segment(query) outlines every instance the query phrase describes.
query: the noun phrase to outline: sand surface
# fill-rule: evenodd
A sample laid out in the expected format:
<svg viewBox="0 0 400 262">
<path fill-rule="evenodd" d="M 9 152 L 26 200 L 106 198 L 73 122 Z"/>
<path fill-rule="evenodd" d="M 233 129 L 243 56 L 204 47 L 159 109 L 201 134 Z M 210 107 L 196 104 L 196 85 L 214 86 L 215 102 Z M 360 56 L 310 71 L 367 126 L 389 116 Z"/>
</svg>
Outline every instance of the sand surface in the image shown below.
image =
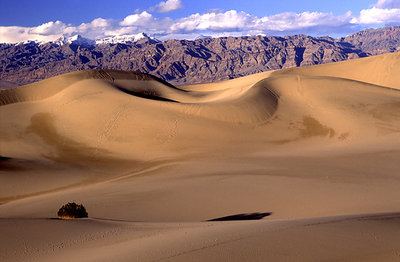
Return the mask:
<svg viewBox="0 0 400 262">
<path fill-rule="evenodd" d="M 106 70 L 82 71 L 63 75 L 32 84 L 0 91 L 0 261 L 85 261 L 400 261 L 400 212 L 400 143 L 400 52 L 336 63 L 268 72 L 217 83 L 175 87 L 153 77 L 137 73 Z M 70 201 L 85 204 L 90 218 L 69 221 L 55 219 L 58 208 Z M 208 221 L 234 215 L 226 221 Z"/>
</svg>

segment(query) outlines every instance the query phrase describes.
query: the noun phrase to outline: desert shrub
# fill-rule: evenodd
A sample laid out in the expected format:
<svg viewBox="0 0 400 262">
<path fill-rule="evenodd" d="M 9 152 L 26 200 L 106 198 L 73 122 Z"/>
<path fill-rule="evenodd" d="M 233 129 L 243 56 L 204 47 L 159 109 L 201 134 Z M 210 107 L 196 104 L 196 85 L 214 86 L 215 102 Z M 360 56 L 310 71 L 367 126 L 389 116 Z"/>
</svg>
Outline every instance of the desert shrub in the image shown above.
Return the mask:
<svg viewBox="0 0 400 262">
<path fill-rule="evenodd" d="M 85 207 L 81 204 L 79 205 L 74 202 L 70 202 L 62 206 L 59 210 L 57 214 L 59 218 L 64 219 L 68 219 L 81 218 L 88 217 L 88 213 L 86 211 Z"/>
</svg>

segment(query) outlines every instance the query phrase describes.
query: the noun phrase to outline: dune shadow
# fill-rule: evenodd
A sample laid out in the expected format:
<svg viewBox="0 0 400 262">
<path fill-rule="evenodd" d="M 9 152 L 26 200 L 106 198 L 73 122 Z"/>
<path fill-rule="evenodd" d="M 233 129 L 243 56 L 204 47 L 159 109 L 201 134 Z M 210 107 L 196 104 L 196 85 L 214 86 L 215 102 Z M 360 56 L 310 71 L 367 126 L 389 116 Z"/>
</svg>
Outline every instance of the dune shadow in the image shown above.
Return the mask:
<svg viewBox="0 0 400 262">
<path fill-rule="evenodd" d="M 115 87 L 119 90 L 127 94 L 143 98 L 153 100 L 169 102 L 177 102 L 177 101 L 163 97 L 158 94 L 154 91 L 139 92 L 120 87 Z"/>
<path fill-rule="evenodd" d="M 25 161 L 18 159 L 2 156 L 0 154 L 0 171 L 15 171 L 15 172 L 28 170 L 28 168 L 24 167 L 23 162 L 28 163 L 34 163 L 34 161 L 30 161 L 26 160 Z"/>
<path fill-rule="evenodd" d="M 267 216 L 273 215 L 272 214 L 272 212 L 266 212 L 264 213 L 249 213 L 237 214 L 223 217 L 211 219 L 206 221 L 230 221 L 249 220 L 260 220 Z"/>
</svg>

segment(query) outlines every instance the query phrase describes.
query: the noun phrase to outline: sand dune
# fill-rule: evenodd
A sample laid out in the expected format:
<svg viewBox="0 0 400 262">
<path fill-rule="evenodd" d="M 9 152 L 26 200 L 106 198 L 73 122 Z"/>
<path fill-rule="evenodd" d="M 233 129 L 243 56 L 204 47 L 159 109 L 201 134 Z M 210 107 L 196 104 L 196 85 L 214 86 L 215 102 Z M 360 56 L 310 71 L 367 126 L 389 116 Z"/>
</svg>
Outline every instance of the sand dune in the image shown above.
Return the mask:
<svg viewBox="0 0 400 262">
<path fill-rule="evenodd" d="M 200 261 L 263 261 L 270 259 L 277 261 L 320 261 L 325 259 L 339 261 L 395 261 L 399 259 L 398 214 L 372 215 L 383 212 L 397 212 L 400 205 L 400 95 L 400 52 L 337 63 L 267 72 L 218 83 L 175 87 L 147 74 L 106 70 L 95 70 L 75 72 L 28 85 L 0 91 L 0 166 L 0 234 L 21 236 L 9 242 L 5 236 L 0 238 L 6 247 L 1 260 L 51 260 L 56 255 L 69 260 L 82 255 L 93 262 L 118 257 L 119 261 L 141 260 Z M 87 206 L 90 218 L 79 221 L 63 221 L 51 220 L 60 206 L 69 201 L 82 202 Z M 200 222 L 220 217 L 253 212 L 271 212 L 263 221 L 218 222 Z M 55 229 L 60 235 L 45 233 L 41 241 L 35 242 L 42 229 L 48 227 Z M 75 232 L 81 237 L 74 241 Z"/>
<path fill-rule="evenodd" d="M 306 67 L 302 70 L 298 70 L 301 68 L 291 68 L 279 71 L 279 74 L 286 73 L 292 74 L 339 77 L 342 78 L 355 80 L 377 85 L 399 89 L 400 87 L 399 80 L 400 82 L 400 59 L 398 53 L 394 53 L 389 55 L 376 56 L 365 58 L 326 64 L 318 66 L 312 66 Z"/>
<path fill-rule="evenodd" d="M 55 256 L 60 261 L 72 261 L 76 260 L 97 261 L 258 261 L 398 261 L 399 255 L 400 229 L 398 225 L 400 218 L 399 213 L 391 214 L 363 215 L 312 219 L 261 221 L 208 222 L 194 223 L 151 223 L 88 219 L 81 221 L 63 221 L 44 219 L 0 219 L 0 226 L 3 230 L 0 248 L 2 260 L 35 261 L 54 261 Z M 16 248 L 30 238 L 36 239 L 26 243 L 23 252 Z M 40 231 L 43 227 L 48 229 L 44 232 Z M 7 236 L 10 240 L 4 241 Z"/>
</svg>

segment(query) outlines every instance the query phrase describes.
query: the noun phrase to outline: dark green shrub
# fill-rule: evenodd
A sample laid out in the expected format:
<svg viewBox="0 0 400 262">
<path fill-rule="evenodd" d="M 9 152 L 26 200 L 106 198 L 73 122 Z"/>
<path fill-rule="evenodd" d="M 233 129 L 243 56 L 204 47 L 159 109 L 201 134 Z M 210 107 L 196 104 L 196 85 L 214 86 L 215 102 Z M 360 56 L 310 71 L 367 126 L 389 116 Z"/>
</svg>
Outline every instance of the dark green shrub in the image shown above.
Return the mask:
<svg viewBox="0 0 400 262">
<path fill-rule="evenodd" d="M 66 219 L 83 218 L 88 217 L 88 213 L 87 213 L 85 208 L 83 205 L 79 205 L 74 202 L 70 203 L 68 203 L 62 206 L 59 210 L 57 214 L 60 219 Z"/>
</svg>

